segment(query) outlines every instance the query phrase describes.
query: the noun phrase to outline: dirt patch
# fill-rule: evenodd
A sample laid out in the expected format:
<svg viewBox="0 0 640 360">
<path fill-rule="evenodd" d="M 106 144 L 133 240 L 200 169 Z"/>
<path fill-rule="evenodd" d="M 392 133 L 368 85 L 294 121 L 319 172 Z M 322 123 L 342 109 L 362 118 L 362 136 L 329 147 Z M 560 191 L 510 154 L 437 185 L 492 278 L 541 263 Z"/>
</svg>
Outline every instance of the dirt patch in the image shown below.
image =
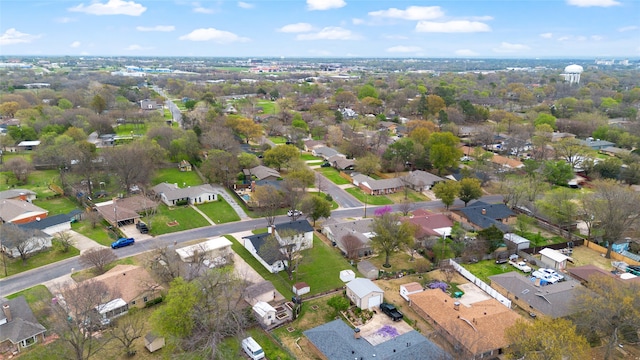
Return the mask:
<svg viewBox="0 0 640 360">
<path fill-rule="evenodd" d="M 166 225 L 170 227 L 178 226 L 179 224 L 178 222 L 174 220 L 175 221 L 167 222 Z"/>
<path fill-rule="evenodd" d="M 573 248 L 573 252 L 571 256 L 575 262 L 572 264 L 568 262 L 568 268 L 578 267 L 591 264 L 596 266 L 602 269 L 607 271 L 612 269 L 611 263 L 612 259 L 608 259 L 604 257 L 598 252 L 585 246 L 579 246 Z"/>
</svg>

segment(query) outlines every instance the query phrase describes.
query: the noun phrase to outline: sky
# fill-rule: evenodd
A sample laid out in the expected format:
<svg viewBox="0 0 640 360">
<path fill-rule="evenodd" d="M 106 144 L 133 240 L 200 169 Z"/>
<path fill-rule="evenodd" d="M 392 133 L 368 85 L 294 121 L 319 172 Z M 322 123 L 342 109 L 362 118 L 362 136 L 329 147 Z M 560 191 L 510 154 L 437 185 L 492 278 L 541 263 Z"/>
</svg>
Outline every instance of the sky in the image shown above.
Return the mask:
<svg viewBox="0 0 640 360">
<path fill-rule="evenodd" d="M 640 58 L 640 0 L 450 0 L 446 1 L 362 0 L 218 0 L 214 1 L 158 0 L 0 0 L 0 55 L 141 56 L 272 57 L 290 58 L 294 57 L 437 58 L 570 58 L 631 59 Z"/>
</svg>

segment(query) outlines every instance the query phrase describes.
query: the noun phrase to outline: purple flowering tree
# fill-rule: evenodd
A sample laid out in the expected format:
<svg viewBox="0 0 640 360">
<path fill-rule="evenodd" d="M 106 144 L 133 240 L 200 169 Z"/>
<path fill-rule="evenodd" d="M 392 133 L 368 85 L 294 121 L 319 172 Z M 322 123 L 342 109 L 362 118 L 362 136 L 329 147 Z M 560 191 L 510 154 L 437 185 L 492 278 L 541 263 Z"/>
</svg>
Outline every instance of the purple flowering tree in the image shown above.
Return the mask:
<svg viewBox="0 0 640 360">
<path fill-rule="evenodd" d="M 384 215 L 385 214 L 393 212 L 391 206 L 387 205 L 385 206 L 375 209 L 374 214 L 375 216 L 380 217 Z"/>
</svg>

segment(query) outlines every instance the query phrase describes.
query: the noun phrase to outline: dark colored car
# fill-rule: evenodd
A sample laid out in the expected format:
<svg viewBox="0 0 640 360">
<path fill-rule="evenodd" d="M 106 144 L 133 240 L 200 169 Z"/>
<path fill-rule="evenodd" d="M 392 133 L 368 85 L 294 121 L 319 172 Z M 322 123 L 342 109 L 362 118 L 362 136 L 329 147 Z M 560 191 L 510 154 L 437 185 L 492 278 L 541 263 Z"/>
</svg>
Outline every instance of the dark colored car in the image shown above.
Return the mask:
<svg viewBox="0 0 640 360">
<path fill-rule="evenodd" d="M 137 223 L 136 224 L 136 228 L 143 234 L 147 234 L 149 231 L 147 224 L 141 221 Z"/>
<path fill-rule="evenodd" d="M 394 305 L 387 303 L 382 303 L 380 306 L 381 311 L 388 316 L 394 321 L 399 321 L 403 319 L 403 315 Z"/>
<path fill-rule="evenodd" d="M 114 249 L 124 247 L 131 245 L 133 245 L 135 242 L 134 238 L 120 238 L 111 244 L 111 248 Z"/>
<path fill-rule="evenodd" d="M 328 162 L 324 162 L 326 163 L 321 164 L 321 167 L 331 167 L 331 164 Z"/>
</svg>

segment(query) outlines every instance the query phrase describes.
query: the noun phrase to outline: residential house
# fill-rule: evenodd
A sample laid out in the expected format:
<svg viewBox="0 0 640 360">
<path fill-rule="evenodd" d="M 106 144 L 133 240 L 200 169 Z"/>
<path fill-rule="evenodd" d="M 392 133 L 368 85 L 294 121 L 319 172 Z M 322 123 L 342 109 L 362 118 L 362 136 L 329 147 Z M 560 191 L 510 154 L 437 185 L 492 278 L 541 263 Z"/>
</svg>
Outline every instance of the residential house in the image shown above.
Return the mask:
<svg viewBox="0 0 640 360">
<path fill-rule="evenodd" d="M 11 258 L 17 258 L 24 254 L 28 255 L 36 253 L 52 247 L 52 237 L 49 235 L 39 230 L 25 229 L 21 229 L 17 224 L 8 223 L 3 225 L 2 233 L 0 233 L 1 245 L 1 251 Z"/>
<path fill-rule="evenodd" d="M 416 170 L 411 172 L 406 176 L 405 181 L 408 186 L 413 190 L 420 192 L 427 190 L 429 190 L 437 183 L 446 180 L 442 178 L 425 171 L 420 170 Z"/>
<path fill-rule="evenodd" d="M 217 190 L 213 188 L 210 184 L 201 185 L 183 188 L 179 188 L 177 184 L 161 183 L 152 188 L 152 191 L 159 196 L 162 202 L 169 206 L 174 206 L 180 203 L 185 202 L 190 205 L 194 205 L 217 201 Z"/>
<path fill-rule="evenodd" d="M 575 279 L 579 281 L 583 284 L 589 283 L 594 277 L 599 276 L 611 277 L 616 279 L 624 283 L 627 282 L 631 282 L 640 283 L 640 276 L 636 276 L 630 273 L 621 273 L 615 274 L 610 271 L 607 271 L 601 268 L 594 265 L 587 265 L 576 267 L 571 267 L 567 269 L 567 272 Z"/>
<path fill-rule="evenodd" d="M 400 296 L 403 298 L 407 301 L 410 301 L 409 295 L 415 294 L 424 291 L 424 288 L 420 283 L 416 282 L 413 282 L 401 285 L 400 286 L 400 290 L 399 288 Z"/>
<path fill-rule="evenodd" d="M 324 142 L 323 141 L 313 140 L 306 140 L 304 141 L 303 142 L 304 146 L 304 150 L 308 152 L 312 152 L 313 149 L 326 146 Z"/>
<path fill-rule="evenodd" d="M 255 317 L 259 324 L 265 328 L 267 328 L 273 324 L 276 318 L 276 309 L 268 303 L 263 301 L 258 301 L 252 308 Z"/>
<path fill-rule="evenodd" d="M 493 358 L 503 353 L 510 344 L 505 335 L 505 329 L 513 326 L 520 317 L 518 314 L 494 299 L 483 300 L 469 305 L 461 305 L 458 301 L 439 289 L 428 289 L 424 291 L 409 296 L 410 305 L 417 313 L 435 327 L 436 331 L 462 352 L 460 358 L 471 359 Z"/>
<path fill-rule="evenodd" d="M 379 269 L 369 261 L 367 260 L 363 260 L 359 262 L 358 261 L 357 267 L 358 271 L 364 276 L 369 279 L 373 280 L 378 278 L 379 274 Z"/>
<path fill-rule="evenodd" d="M 22 141 L 15 146 L 20 150 L 25 150 L 29 151 L 34 150 L 40 145 L 40 141 L 38 140 L 24 140 L 26 141 Z"/>
<path fill-rule="evenodd" d="M 12 199 L 4 199 L 0 201 L 0 221 L 7 223 L 22 224 L 38 220 L 42 220 L 48 216 L 48 211 L 37 206 L 27 201 Z"/>
<path fill-rule="evenodd" d="M 8 189 L 10 190 L 0 191 L 0 200 L 9 199 L 25 201 L 31 202 L 36 199 L 37 196 L 35 192 L 27 189 Z"/>
<path fill-rule="evenodd" d="M 344 120 L 347 120 L 357 118 L 358 115 L 357 112 L 350 108 L 343 108 L 338 110 L 341 114 L 342 115 Z"/>
<path fill-rule="evenodd" d="M 268 239 L 271 235 L 271 233 L 262 233 L 249 236 L 243 237 L 244 242 L 244 246 L 270 273 L 277 273 L 286 269 L 287 262 L 282 255 L 270 249 L 266 250 L 263 249 L 263 245 L 267 243 Z"/>
<path fill-rule="evenodd" d="M 266 166 L 261 165 L 248 169 L 242 169 L 244 176 L 245 174 L 245 179 L 250 181 L 254 179 L 260 181 L 264 180 L 275 181 L 281 178 L 281 174 L 276 170 Z"/>
<path fill-rule="evenodd" d="M 103 283 L 109 289 L 111 294 L 119 294 L 119 298 L 115 299 L 108 303 L 99 305 L 100 311 L 104 314 L 103 318 L 109 318 L 114 315 L 119 315 L 123 313 L 117 310 L 109 314 L 109 310 L 128 308 L 134 307 L 139 308 L 145 307 L 148 302 L 153 301 L 161 297 L 164 288 L 154 280 L 144 267 L 135 265 L 126 265 L 120 264 L 105 273 L 86 281 L 98 281 Z"/>
<path fill-rule="evenodd" d="M 588 138 L 584 140 L 579 141 L 581 145 L 587 146 L 593 150 L 597 150 L 598 151 L 603 149 L 609 147 L 615 146 L 615 143 L 608 141 L 599 139 L 595 139 L 591 137 Z"/>
<path fill-rule="evenodd" d="M 0 313 L 0 358 L 4 358 L 3 354 L 8 354 L 9 359 L 24 349 L 38 342 L 44 343 L 46 330 L 44 326 L 39 323 L 26 301 L 25 296 L 20 296 L 9 300 L 0 297 L 0 306 L 2 310 Z"/>
<path fill-rule="evenodd" d="M 491 287 L 506 297 L 521 308 L 528 312 L 541 316 L 547 316 L 553 318 L 558 318 L 568 316 L 575 312 L 572 303 L 577 293 L 578 289 L 582 288 L 579 282 L 572 279 L 542 286 L 537 285 L 528 277 L 516 272 L 510 272 L 491 276 L 490 275 Z"/>
<path fill-rule="evenodd" d="M 355 164 L 355 160 L 353 159 L 348 159 L 343 155 L 342 154 L 338 154 L 333 156 L 328 159 L 327 158 L 327 162 L 331 164 L 331 166 L 335 168 L 340 171 L 350 171 L 354 170 Z"/>
<path fill-rule="evenodd" d="M 443 214 L 433 213 L 427 210 L 420 209 L 413 211 L 410 217 L 403 217 L 401 221 L 410 223 L 416 226 L 416 232 L 414 236 L 416 239 L 423 242 L 449 236 L 451 233 L 452 228 L 454 224 L 449 217 Z"/>
<path fill-rule="evenodd" d="M 325 160 L 327 160 L 332 157 L 340 154 L 338 151 L 332 148 L 325 146 L 321 146 L 323 147 L 317 147 L 313 149 L 311 151 L 314 156 L 321 157 Z"/>
<path fill-rule="evenodd" d="M 216 267 L 223 266 L 233 261 L 233 251 L 231 248 L 232 242 L 224 237 L 214 237 L 202 242 L 179 248 L 175 250 L 176 252 L 183 262 L 188 263 L 197 263 L 201 262 L 206 266 L 211 268 Z"/>
<path fill-rule="evenodd" d="M 181 172 L 188 172 L 192 171 L 192 166 L 187 160 L 183 160 L 179 162 L 178 167 Z"/>
<path fill-rule="evenodd" d="M 562 270 L 566 269 L 567 261 L 570 257 L 565 255 L 558 251 L 550 248 L 545 248 L 539 251 L 539 253 L 541 256 L 541 260 L 543 263 L 553 266 L 551 267 L 558 270 Z"/>
<path fill-rule="evenodd" d="M 424 360 L 449 360 L 454 359 L 439 347 L 417 331 L 413 330 L 395 336 L 384 334 L 372 334 L 378 341 L 368 341 L 361 338 L 359 329 L 354 330 L 342 320 L 338 319 L 302 332 L 310 342 L 312 354 L 317 354 L 323 359 L 332 360 L 359 359 L 376 360 L 374 359 L 395 360 L 417 359 Z M 380 337 L 389 341 L 379 341 Z"/>
<path fill-rule="evenodd" d="M 157 335 L 151 332 L 150 332 L 145 335 L 144 339 L 145 347 L 148 351 L 152 353 L 164 347 L 165 345 L 165 338 Z"/>
<path fill-rule="evenodd" d="M 141 110 L 159 110 L 163 109 L 163 104 L 158 102 L 154 100 L 145 99 L 139 101 Z"/>
<path fill-rule="evenodd" d="M 489 204 L 481 201 L 477 201 L 466 207 L 451 211 L 452 220 L 466 224 L 478 230 L 482 230 L 494 225 L 504 232 L 508 232 L 510 229 L 510 225 L 515 224 L 516 218 L 516 214 L 504 204 Z"/>
<path fill-rule="evenodd" d="M 346 295 L 359 309 L 368 309 L 377 308 L 383 301 L 384 291 L 367 278 L 356 278 L 346 284 Z"/>
<path fill-rule="evenodd" d="M 499 155 L 495 154 L 494 154 L 490 160 L 492 163 L 499 167 L 503 169 L 511 169 L 509 170 L 519 169 L 524 167 L 524 163 L 518 160 Z"/>
<path fill-rule="evenodd" d="M 627 156 L 631 154 L 631 150 L 619 148 L 620 147 L 611 146 L 607 147 L 600 150 L 600 153 L 605 154 L 610 156 L 623 157 Z"/>
<path fill-rule="evenodd" d="M 357 258 L 367 256 L 373 254 L 373 250 L 370 244 L 370 240 L 374 235 L 371 231 L 372 218 L 356 220 L 345 222 L 328 222 L 322 229 L 322 233 L 349 258 Z"/>
<path fill-rule="evenodd" d="M 71 230 L 71 219 L 69 215 L 65 214 L 58 214 L 60 215 L 49 216 L 43 219 L 19 225 L 20 228 L 26 230 L 39 230 L 50 236 L 54 236 L 55 234 Z"/>
<path fill-rule="evenodd" d="M 386 131 L 390 134 L 392 135 L 396 135 L 396 132 L 398 125 L 397 123 L 389 121 L 381 121 L 378 123 L 378 127 L 380 130 L 384 130 Z"/>
<path fill-rule="evenodd" d="M 404 186 L 404 183 L 401 178 L 397 178 L 383 179 L 377 180 L 363 174 L 358 174 L 352 177 L 352 181 L 354 185 L 359 187 L 362 191 L 369 195 L 382 195 L 391 194 L 401 190 Z"/>
<path fill-rule="evenodd" d="M 148 209 L 152 209 L 157 206 L 156 202 L 143 195 L 137 195 L 125 198 L 114 198 L 113 200 L 99 203 L 96 203 L 94 209 L 108 222 L 113 226 L 121 226 L 136 223 L 141 217 L 139 213 Z"/>
<path fill-rule="evenodd" d="M 259 302 L 277 303 L 285 299 L 275 288 L 271 282 L 266 280 L 255 284 L 250 285 L 246 288 L 244 292 L 243 297 L 246 302 L 252 306 Z"/>
</svg>

